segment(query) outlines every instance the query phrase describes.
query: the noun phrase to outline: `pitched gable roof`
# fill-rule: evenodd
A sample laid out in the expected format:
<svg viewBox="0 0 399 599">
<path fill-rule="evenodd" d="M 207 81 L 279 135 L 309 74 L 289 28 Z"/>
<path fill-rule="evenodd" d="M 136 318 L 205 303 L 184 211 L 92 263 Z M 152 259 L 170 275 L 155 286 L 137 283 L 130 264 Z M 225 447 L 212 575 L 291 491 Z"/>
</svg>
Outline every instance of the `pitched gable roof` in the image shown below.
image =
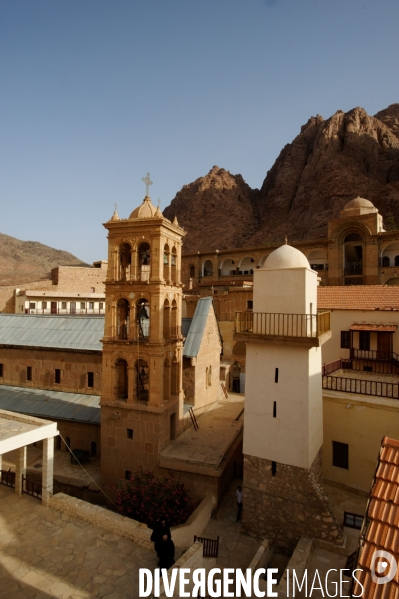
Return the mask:
<svg viewBox="0 0 399 599">
<path fill-rule="evenodd" d="M 183 357 L 190 358 L 197 357 L 203 337 L 208 316 L 211 309 L 213 310 L 213 301 L 212 297 L 204 297 L 199 299 L 196 308 L 187 336 L 184 346 L 183 353 Z"/>
</svg>

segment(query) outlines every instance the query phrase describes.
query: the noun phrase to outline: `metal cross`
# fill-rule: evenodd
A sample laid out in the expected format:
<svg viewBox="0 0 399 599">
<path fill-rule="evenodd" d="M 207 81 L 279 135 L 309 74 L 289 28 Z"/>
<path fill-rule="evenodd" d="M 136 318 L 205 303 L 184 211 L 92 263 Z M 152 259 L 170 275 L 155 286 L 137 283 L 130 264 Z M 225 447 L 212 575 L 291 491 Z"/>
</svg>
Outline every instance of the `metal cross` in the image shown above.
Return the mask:
<svg viewBox="0 0 399 599">
<path fill-rule="evenodd" d="M 153 184 L 153 183 L 150 179 L 150 173 L 147 173 L 146 177 L 143 177 L 142 180 L 145 183 L 146 187 L 146 196 L 148 196 L 149 192 L 149 186 Z"/>
<path fill-rule="evenodd" d="M 117 203 L 116 203 L 113 204 L 116 212 L 118 205 Z"/>
</svg>

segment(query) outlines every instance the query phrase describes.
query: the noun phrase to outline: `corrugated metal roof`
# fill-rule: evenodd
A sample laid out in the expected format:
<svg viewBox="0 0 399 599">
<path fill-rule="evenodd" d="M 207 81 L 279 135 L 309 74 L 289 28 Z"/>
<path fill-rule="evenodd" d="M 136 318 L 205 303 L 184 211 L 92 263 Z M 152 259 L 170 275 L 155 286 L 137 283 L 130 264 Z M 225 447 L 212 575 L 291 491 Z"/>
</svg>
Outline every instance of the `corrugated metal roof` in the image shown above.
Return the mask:
<svg viewBox="0 0 399 599">
<path fill-rule="evenodd" d="M 104 333 L 104 318 L 99 316 L 94 317 L 86 316 L 55 316 L 33 315 L 0 314 L 0 345 L 11 345 L 79 350 L 102 351 L 102 345 L 100 341 Z"/>
<path fill-rule="evenodd" d="M 199 351 L 208 315 L 213 302 L 212 297 L 203 297 L 198 300 L 194 316 L 191 323 L 184 346 L 183 353 L 183 357 L 196 357 Z"/>
<path fill-rule="evenodd" d="M 2 409 L 24 414 L 55 419 L 61 419 L 96 424 L 100 424 L 100 396 L 42 390 L 0 385 L 0 409 Z"/>
</svg>

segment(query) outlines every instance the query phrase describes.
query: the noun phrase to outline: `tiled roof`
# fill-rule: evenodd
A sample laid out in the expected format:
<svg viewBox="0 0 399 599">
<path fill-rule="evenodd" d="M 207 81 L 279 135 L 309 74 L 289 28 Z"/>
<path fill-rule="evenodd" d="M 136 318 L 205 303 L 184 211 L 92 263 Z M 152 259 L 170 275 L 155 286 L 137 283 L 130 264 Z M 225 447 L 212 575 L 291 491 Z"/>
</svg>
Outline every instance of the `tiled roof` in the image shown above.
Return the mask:
<svg viewBox="0 0 399 599">
<path fill-rule="evenodd" d="M 377 469 L 372 487 L 364 526 L 361 535 L 359 556 L 357 566 L 361 571 L 356 573 L 356 577 L 364 589 L 362 595 L 360 585 L 355 583 L 352 593 L 368 599 L 399 599 L 399 568 L 392 580 L 382 584 L 378 584 L 373 579 L 371 570 L 372 560 L 374 552 L 382 550 L 391 554 L 398 564 L 399 557 L 399 441 L 384 437 L 379 457 Z M 390 567 L 389 561 L 385 560 L 387 564 L 384 569 L 382 564 L 379 577 L 388 576 Z M 375 563 L 384 562 L 384 558 L 377 558 Z"/>
<path fill-rule="evenodd" d="M 388 311 L 395 310 L 399 311 L 399 286 L 370 286 L 361 285 L 357 286 L 330 286 L 322 286 L 318 288 L 318 309 L 366 310 L 377 310 Z"/>
</svg>

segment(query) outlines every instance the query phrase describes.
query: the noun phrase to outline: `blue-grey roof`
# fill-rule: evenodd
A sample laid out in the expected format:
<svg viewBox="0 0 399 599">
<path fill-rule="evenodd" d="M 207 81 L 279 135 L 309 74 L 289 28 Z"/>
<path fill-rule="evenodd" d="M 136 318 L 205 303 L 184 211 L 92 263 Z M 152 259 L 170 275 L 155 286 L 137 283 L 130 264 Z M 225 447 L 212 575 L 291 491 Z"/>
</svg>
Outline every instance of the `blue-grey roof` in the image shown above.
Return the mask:
<svg viewBox="0 0 399 599">
<path fill-rule="evenodd" d="M 199 299 L 196 308 L 185 342 L 183 352 L 183 357 L 197 357 L 203 336 L 208 315 L 213 303 L 212 297 L 204 297 Z"/>
<path fill-rule="evenodd" d="M 100 424 L 100 396 L 71 393 L 0 385 L 0 409 L 2 409 L 33 416 L 49 418 L 55 420 L 68 420 L 96 424 Z"/>
<path fill-rule="evenodd" d="M 76 316 L 55 316 L 33 315 L 0 314 L 0 345 L 12 345 L 75 350 L 102 351 L 102 345 L 100 341 L 104 334 L 104 317 Z"/>
</svg>

